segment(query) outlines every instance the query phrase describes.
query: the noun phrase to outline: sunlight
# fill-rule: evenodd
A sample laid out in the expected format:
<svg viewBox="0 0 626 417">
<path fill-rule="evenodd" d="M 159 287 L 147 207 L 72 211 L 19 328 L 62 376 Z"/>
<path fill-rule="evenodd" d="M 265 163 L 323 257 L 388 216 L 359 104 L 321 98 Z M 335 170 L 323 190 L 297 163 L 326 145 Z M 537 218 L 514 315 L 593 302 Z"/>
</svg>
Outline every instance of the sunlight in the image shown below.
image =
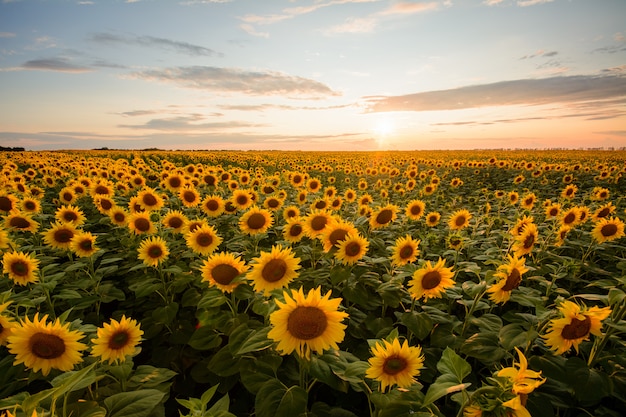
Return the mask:
<svg viewBox="0 0 626 417">
<path fill-rule="evenodd" d="M 388 137 L 392 135 L 395 130 L 394 121 L 388 118 L 387 118 L 377 120 L 372 130 L 379 145 L 386 143 Z"/>
</svg>

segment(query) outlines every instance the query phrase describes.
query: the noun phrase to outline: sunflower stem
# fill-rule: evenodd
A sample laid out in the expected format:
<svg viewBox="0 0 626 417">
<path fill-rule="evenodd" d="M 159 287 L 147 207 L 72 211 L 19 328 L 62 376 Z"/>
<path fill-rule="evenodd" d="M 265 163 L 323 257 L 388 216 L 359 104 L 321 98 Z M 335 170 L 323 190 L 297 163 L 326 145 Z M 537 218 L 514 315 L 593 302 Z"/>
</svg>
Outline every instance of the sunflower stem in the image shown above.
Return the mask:
<svg viewBox="0 0 626 417">
<path fill-rule="evenodd" d="M 483 296 L 486 292 L 487 291 L 487 287 L 485 284 L 485 287 L 481 291 L 477 293 L 473 300 L 472 304 L 465 318 L 460 336 L 463 337 L 467 329 L 467 327 L 469 323 L 469 321 L 473 314 L 476 308 L 478 303 Z"/>
</svg>

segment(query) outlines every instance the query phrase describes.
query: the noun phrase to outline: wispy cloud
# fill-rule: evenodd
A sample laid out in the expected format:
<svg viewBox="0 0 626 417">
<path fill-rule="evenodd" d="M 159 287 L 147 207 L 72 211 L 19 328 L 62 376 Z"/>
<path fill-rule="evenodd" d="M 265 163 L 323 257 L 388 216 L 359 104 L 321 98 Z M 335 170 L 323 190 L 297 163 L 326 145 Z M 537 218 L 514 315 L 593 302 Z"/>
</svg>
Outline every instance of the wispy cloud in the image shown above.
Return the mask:
<svg viewBox="0 0 626 417">
<path fill-rule="evenodd" d="M 453 89 L 432 91 L 396 96 L 371 97 L 366 99 L 372 112 L 397 111 L 419 111 L 463 109 L 493 106 L 518 105 L 538 105 L 552 103 L 580 102 L 594 100 L 601 100 L 626 96 L 626 77 L 615 75 L 603 75 L 601 76 L 559 76 L 540 79 L 527 79 L 499 82 L 488 84 L 467 86 Z"/>
<path fill-rule="evenodd" d="M 100 32 L 91 35 L 89 39 L 95 42 L 105 44 L 132 44 L 147 47 L 153 47 L 171 51 L 192 56 L 222 56 L 224 55 L 209 48 L 185 42 L 150 36 L 137 36 L 131 35 L 125 36 L 108 33 Z"/>
<path fill-rule="evenodd" d="M 269 38 L 269 33 L 267 32 L 262 32 L 258 30 L 252 25 L 248 23 L 243 23 L 238 26 L 245 32 L 253 36 L 267 38 Z"/>
<path fill-rule="evenodd" d="M 351 107 L 355 107 L 355 104 L 347 104 L 315 107 L 311 106 L 296 106 L 288 105 L 266 104 L 258 104 L 256 105 L 218 105 L 217 107 L 223 110 L 250 111 L 254 111 L 258 112 L 270 110 L 309 110 L 314 111 L 327 110 L 331 110 Z"/>
<path fill-rule="evenodd" d="M 328 86 L 315 80 L 275 71 L 262 70 L 252 71 L 235 68 L 225 68 L 205 66 L 187 66 L 140 71 L 129 74 L 130 78 L 159 82 L 172 83 L 186 88 L 220 92 L 237 93 L 252 95 L 279 95 L 294 98 L 317 98 L 340 95 Z"/>
<path fill-rule="evenodd" d="M 557 55 L 558 55 L 558 51 L 551 51 L 539 50 L 535 52 L 534 53 L 525 55 L 519 58 L 520 60 L 536 58 L 537 57 L 553 57 Z"/>
<path fill-rule="evenodd" d="M 518 2 L 517 0 L 517 5 L 521 7 L 533 6 L 535 5 L 547 3 L 554 1 L 555 0 L 519 0 Z"/>
<path fill-rule="evenodd" d="M 427 11 L 434 10 L 438 8 L 438 2 L 398 2 L 393 4 L 389 7 L 377 14 L 381 16 L 396 15 L 404 15 L 424 12 Z"/>
<path fill-rule="evenodd" d="M 369 33 L 373 31 L 378 25 L 378 19 L 370 17 L 357 18 L 355 17 L 351 17 L 346 19 L 344 23 L 327 28 L 322 31 L 325 35 L 333 35 L 347 33 Z"/>
<path fill-rule="evenodd" d="M 59 57 L 51 58 L 30 60 L 21 65 L 18 69 L 37 70 L 52 71 L 72 73 L 83 73 L 92 71 L 91 68 L 71 63 L 69 60 Z"/>
<path fill-rule="evenodd" d="M 12 32 L 0 32 L 0 38 L 11 38 L 16 36 L 16 34 Z"/>
<path fill-rule="evenodd" d="M 208 132 L 221 131 L 226 129 L 241 128 L 260 127 L 264 125 L 238 121 L 214 122 L 204 122 L 205 118 L 200 115 L 192 115 L 169 118 L 164 118 L 152 119 L 143 124 L 135 125 L 120 125 L 117 127 L 136 129 L 144 129 L 162 131 L 175 131 L 184 132 L 199 131 Z"/>
</svg>

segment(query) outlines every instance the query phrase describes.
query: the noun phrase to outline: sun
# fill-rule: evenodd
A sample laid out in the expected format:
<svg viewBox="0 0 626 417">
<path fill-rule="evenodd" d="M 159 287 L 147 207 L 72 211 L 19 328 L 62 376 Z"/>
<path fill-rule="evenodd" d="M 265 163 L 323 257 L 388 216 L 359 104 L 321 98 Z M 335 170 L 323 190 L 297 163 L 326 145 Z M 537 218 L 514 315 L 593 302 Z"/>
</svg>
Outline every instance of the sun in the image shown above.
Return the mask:
<svg viewBox="0 0 626 417">
<path fill-rule="evenodd" d="M 389 137 L 394 134 L 395 130 L 395 126 L 393 120 L 386 118 L 376 119 L 372 128 L 372 132 L 379 146 L 386 143 Z"/>
</svg>

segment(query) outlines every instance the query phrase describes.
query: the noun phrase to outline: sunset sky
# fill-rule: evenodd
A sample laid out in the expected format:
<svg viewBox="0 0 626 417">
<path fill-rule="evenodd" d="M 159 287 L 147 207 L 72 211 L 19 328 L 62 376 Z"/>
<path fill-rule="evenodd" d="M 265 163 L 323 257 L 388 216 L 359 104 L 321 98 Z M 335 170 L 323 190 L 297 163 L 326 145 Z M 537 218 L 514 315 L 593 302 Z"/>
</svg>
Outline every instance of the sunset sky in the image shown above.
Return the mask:
<svg viewBox="0 0 626 417">
<path fill-rule="evenodd" d="M 626 146 L 626 0 L 460 0 L 432 1 L 356 0 L 90 0 L 0 0 L 0 146 L 19 146 L 32 150 L 112 148 L 136 149 L 156 147 L 162 149 L 403 150 L 499 148 L 577 148 Z"/>
</svg>

